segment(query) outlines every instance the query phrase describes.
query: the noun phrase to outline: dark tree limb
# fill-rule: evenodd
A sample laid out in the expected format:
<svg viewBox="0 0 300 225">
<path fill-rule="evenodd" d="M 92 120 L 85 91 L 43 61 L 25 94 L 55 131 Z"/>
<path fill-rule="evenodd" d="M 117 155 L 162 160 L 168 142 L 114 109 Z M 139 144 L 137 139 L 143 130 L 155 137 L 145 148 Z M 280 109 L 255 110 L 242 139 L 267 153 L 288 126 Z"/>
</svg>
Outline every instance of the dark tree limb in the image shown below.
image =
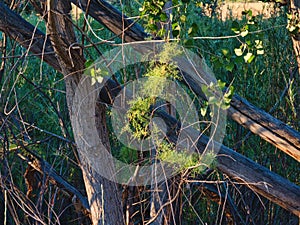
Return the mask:
<svg viewBox="0 0 300 225">
<path fill-rule="evenodd" d="M 60 67 L 55 55 L 54 51 L 48 38 L 38 29 L 29 23 L 28 23 L 19 15 L 8 8 L 4 3 L 0 2 L 0 30 L 8 35 L 12 39 L 16 41 L 30 52 L 37 54 L 37 56 L 57 70 L 60 71 Z M 15 21 L 23 21 L 20 23 Z"/>
<path fill-rule="evenodd" d="M 70 196 L 74 198 L 75 196 L 81 203 L 82 207 L 88 211 L 90 210 L 89 204 L 87 198 L 80 193 L 76 188 L 63 178 L 63 177 L 56 173 L 55 169 L 47 162 L 33 154 L 33 153 L 26 150 L 26 155 L 30 154 L 30 158 L 25 156 L 21 153 L 17 153 L 18 156 L 23 160 L 28 163 L 28 165 L 32 167 L 33 169 L 42 174 L 46 174 L 50 179 L 50 183 L 51 182 L 61 188 L 65 188 L 64 192 L 67 192 Z"/>
<path fill-rule="evenodd" d="M 217 168 L 230 177 L 246 185 L 258 193 L 266 198 L 298 216 L 300 216 L 300 187 L 262 166 L 250 159 L 219 143 L 215 142 L 213 144 L 216 148 L 220 148 L 217 158 Z M 206 148 L 209 138 L 203 135 L 197 138 L 197 130 L 189 127 L 187 131 L 192 140 L 198 140 L 197 146 L 201 153 Z M 181 127 L 179 122 L 166 113 L 157 111 L 158 116 L 164 119 L 168 127 Z M 173 134 L 170 134 L 169 138 L 176 142 L 177 137 Z"/>
<path fill-rule="evenodd" d="M 114 7 L 105 1 L 101 0 L 96 1 L 94 0 L 91 1 L 87 0 L 71 0 L 72 3 L 76 5 L 83 10 L 86 11 L 88 5 L 88 14 L 94 18 L 105 26 L 114 33 L 122 38 L 123 36 L 125 42 L 131 42 L 140 41 L 144 40 L 144 38 L 149 36 L 137 22 L 130 19 L 124 15 L 118 10 Z"/>
</svg>

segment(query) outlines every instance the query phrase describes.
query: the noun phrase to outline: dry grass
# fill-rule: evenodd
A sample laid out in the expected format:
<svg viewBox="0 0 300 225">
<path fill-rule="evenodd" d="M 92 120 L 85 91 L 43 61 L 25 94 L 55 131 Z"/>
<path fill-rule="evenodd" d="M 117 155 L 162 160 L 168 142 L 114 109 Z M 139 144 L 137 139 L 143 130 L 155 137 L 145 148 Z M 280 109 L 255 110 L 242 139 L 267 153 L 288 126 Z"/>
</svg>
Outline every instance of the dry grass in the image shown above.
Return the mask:
<svg viewBox="0 0 300 225">
<path fill-rule="evenodd" d="M 242 13 L 243 11 L 251 9 L 254 16 L 257 15 L 263 15 L 264 18 L 268 18 L 272 15 L 273 15 L 278 12 L 278 9 L 275 9 L 274 4 L 275 3 L 273 3 L 253 2 L 255 3 L 223 3 L 220 7 L 220 14 L 221 18 L 223 21 L 231 17 L 240 19 L 242 17 Z"/>
</svg>

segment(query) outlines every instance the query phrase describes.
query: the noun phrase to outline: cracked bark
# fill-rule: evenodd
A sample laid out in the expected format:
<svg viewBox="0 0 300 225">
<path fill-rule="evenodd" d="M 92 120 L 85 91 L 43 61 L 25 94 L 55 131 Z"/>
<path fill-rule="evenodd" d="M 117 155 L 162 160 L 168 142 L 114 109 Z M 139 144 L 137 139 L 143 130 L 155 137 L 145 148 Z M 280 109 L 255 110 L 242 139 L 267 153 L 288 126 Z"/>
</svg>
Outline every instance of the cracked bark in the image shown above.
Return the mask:
<svg viewBox="0 0 300 225">
<path fill-rule="evenodd" d="M 59 63 L 62 72 L 64 76 L 66 87 L 66 96 L 73 129 L 75 129 L 71 118 L 75 116 L 72 107 L 76 89 L 82 77 L 82 74 L 85 67 L 85 59 L 77 42 L 69 14 L 71 9 L 71 5 L 69 1 L 65 0 L 47 0 L 48 20 L 47 27 L 49 31 L 49 37 Z M 123 224 L 122 207 L 120 203 L 120 198 L 117 184 L 106 179 L 97 173 L 93 167 L 88 162 L 83 152 L 78 147 L 78 152 L 80 159 L 83 176 L 90 206 L 90 210 L 92 221 L 94 225 L 103 224 Z M 97 126 L 98 134 L 96 133 L 90 134 L 102 139 L 102 142 L 107 144 L 107 149 L 109 149 L 108 134 L 106 131 L 105 112 L 105 107 L 101 105 L 95 106 L 95 111 L 97 115 L 95 118 L 99 125 Z"/>
</svg>

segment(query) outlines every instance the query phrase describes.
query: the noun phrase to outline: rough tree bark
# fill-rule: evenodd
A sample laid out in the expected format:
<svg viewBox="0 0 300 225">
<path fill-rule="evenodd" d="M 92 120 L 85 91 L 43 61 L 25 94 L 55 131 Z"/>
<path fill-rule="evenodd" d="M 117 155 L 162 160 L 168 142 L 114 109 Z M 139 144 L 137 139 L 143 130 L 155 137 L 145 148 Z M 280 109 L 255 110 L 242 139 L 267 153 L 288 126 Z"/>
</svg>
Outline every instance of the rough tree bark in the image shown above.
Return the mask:
<svg viewBox="0 0 300 225">
<path fill-rule="evenodd" d="M 298 0 L 290 0 L 289 3 L 290 12 L 292 16 L 292 24 L 294 20 L 295 21 L 299 27 L 300 19 L 300 1 Z M 294 50 L 297 62 L 298 68 L 298 77 L 300 74 L 300 32 L 298 29 L 297 33 L 298 32 L 297 34 L 292 34 L 291 36 L 293 43 Z M 300 106 L 298 105 L 295 106 L 297 115 L 299 118 L 300 112 Z M 298 88 L 296 96 L 296 98 L 298 101 L 299 103 L 300 97 L 300 88 Z M 296 81 L 296 86 L 300 86 L 299 81 L 300 83 L 299 76 L 298 79 Z"/>
<path fill-rule="evenodd" d="M 82 53 L 82 49 L 78 46 L 70 16 L 71 4 L 68 0 L 48 0 L 47 3 L 48 18 L 47 27 L 49 31 L 49 37 L 59 63 L 60 67 L 65 79 L 66 87 L 66 95 L 70 116 L 71 118 L 75 116 L 72 111 L 72 108 L 75 92 L 82 76 L 81 76 L 85 68 L 85 59 Z M 123 216 L 119 193 L 117 185 L 99 175 L 87 162 L 84 153 L 82 153 L 80 148 L 78 148 L 78 153 L 80 158 L 82 171 L 89 202 L 92 221 L 94 225 L 103 224 L 123 224 Z M 90 134 L 97 137 L 99 136 L 109 149 L 108 134 L 106 130 L 105 113 L 105 107 L 101 105 L 98 105 L 95 110 L 96 111 L 95 120 L 98 121 L 98 133 Z"/>
<path fill-rule="evenodd" d="M 292 16 L 291 22 L 294 23 L 300 23 L 300 1 L 298 0 L 290 0 L 289 3 L 289 10 Z M 297 34 L 292 34 L 292 39 L 295 55 L 297 61 L 298 67 L 298 71 L 300 71 L 300 33 L 299 30 Z M 300 25 L 298 24 L 294 24 L 298 26 Z"/>
</svg>

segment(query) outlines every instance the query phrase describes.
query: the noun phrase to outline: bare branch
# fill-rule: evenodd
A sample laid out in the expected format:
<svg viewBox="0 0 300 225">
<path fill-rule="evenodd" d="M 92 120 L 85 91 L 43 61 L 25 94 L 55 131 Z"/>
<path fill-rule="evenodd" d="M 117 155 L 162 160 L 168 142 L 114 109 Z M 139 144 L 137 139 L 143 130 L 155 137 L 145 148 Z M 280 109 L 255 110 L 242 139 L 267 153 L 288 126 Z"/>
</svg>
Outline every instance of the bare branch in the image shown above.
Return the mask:
<svg viewBox="0 0 300 225">
<path fill-rule="evenodd" d="M 1 13 L 0 21 L 0 30 L 7 34 L 11 38 L 15 40 L 20 44 L 31 52 L 35 54 L 46 53 L 38 56 L 47 63 L 60 72 L 60 67 L 58 62 L 55 56 L 54 51 L 48 38 L 46 38 L 44 34 L 38 29 L 26 21 L 19 15 L 8 8 L 4 3 L 0 2 L 0 15 Z"/>
</svg>

